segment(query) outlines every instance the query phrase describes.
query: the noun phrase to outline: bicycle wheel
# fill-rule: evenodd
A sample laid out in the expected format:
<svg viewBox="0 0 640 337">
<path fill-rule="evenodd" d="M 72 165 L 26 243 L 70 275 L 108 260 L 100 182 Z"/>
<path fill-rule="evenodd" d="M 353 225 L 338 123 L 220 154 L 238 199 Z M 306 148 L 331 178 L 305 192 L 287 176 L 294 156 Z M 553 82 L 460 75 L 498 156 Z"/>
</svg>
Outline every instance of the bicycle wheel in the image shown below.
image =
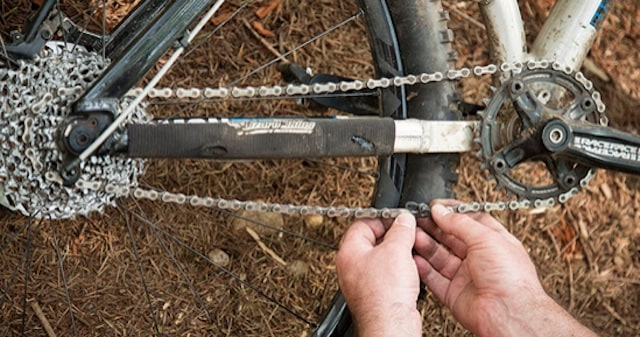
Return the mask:
<svg viewBox="0 0 640 337">
<path fill-rule="evenodd" d="M 98 207 L 79 219 L 54 220 L 60 213 L 48 214 L 46 206 L 30 204 L 9 192 L 10 206 L 26 215 L 3 211 L 2 253 L 2 332 L 11 335 L 45 335 L 47 324 L 59 335 L 182 335 L 190 333 L 209 335 L 241 335 L 294 334 L 332 323 L 317 323 L 336 286 L 331 266 L 335 247 L 348 222 L 233 213 L 127 199 L 111 200 L 116 207 Z M 298 3 L 287 2 L 272 7 L 257 3 L 228 3 L 212 21 L 219 24 L 194 43 L 199 46 L 164 79 L 163 86 L 201 86 L 203 77 L 215 79 L 204 83 L 208 86 L 222 86 L 236 82 L 249 85 L 274 84 L 275 66 L 245 78 L 273 58 L 268 47 L 297 52 L 280 57 L 320 71 L 355 77 L 387 77 L 423 71 L 442 71 L 447 69 L 451 56 L 445 19 L 438 1 L 401 1 L 363 0 L 359 4 L 338 2 Z M 146 175 L 138 177 L 140 185 L 174 192 L 283 203 L 364 206 L 372 198 L 377 207 L 400 205 L 407 201 L 427 201 L 434 197 L 450 196 L 450 186 L 455 180 L 455 156 L 398 156 L 380 159 L 379 171 L 375 169 L 376 160 L 360 159 L 266 161 L 231 163 L 157 160 L 146 162 Z M 456 118 L 450 109 L 453 85 L 441 83 L 381 92 L 377 107 L 381 115 L 403 118 L 445 119 Z M 325 113 L 311 112 L 292 100 L 249 102 L 170 102 L 151 99 L 145 110 L 155 117 L 184 116 L 246 116 L 248 111 L 265 110 L 266 115 L 284 114 L 302 116 Z M 80 27 L 102 32 L 103 12 L 114 18 L 130 10 L 129 3 L 119 2 L 117 9 L 69 1 L 58 6 Z M 3 91 L 3 112 L 23 106 L 9 101 L 7 93 L 13 88 L 4 87 Z M 85 62 L 82 45 L 60 52 Z M 33 80 L 45 81 L 32 73 L 47 64 L 19 68 Z M 370 48 L 375 71 L 361 59 L 364 50 Z M 325 37 L 300 50 L 296 47 L 319 36 Z M 272 13 L 263 18 L 254 16 L 261 10 Z M 369 46 L 361 37 L 369 31 Z M 67 209 L 68 215 L 86 213 Z M 345 27 L 333 33 L 326 33 L 337 26 Z M 364 13 L 364 21 L 357 15 L 359 7 Z M 331 56 L 325 55 L 327 49 L 337 49 Z M 309 13 L 307 21 L 301 19 L 300 13 Z M 91 64 L 101 71 L 105 64 Z M 348 190 L 339 185 L 349 180 Z M 316 299 L 311 305 L 301 299 Z M 330 34 L 342 34 L 342 41 Z M 100 60 L 100 52 L 91 59 Z"/>
</svg>

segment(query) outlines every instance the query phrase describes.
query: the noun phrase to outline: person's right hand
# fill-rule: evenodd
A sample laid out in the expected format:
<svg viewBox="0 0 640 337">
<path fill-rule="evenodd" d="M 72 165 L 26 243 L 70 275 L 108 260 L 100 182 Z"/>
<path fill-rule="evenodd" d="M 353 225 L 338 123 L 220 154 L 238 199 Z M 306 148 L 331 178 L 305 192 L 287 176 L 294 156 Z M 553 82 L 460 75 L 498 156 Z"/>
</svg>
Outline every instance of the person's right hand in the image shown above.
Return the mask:
<svg viewBox="0 0 640 337">
<path fill-rule="evenodd" d="M 521 242 L 512 235 L 495 219 L 486 213 L 461 214 L 449 212 L 444 205 L 436 202 L 432 206 L 432 218 L 421 219 L 418 224 L 422 229 L 417 232 L 414 258 L 422 281 L 452 312 L 455 318 L 470 331 L 480 336 L 567 336 L 575 333 L 581 336 L 593 336 L 591 332 L 578 323 L 546 294 L 539 280 L 534 266 Z M 453 205 L 456 201 L 444 201 L 448 205 Z"/>
</svg>

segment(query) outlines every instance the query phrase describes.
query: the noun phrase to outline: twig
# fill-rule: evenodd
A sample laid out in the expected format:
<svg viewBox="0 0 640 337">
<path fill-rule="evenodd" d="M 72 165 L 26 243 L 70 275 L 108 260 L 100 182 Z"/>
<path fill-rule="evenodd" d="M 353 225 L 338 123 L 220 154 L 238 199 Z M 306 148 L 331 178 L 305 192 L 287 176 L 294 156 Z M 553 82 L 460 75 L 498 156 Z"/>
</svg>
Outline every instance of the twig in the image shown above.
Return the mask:
<svg viewBox="0 0 640 337">
<path fill-rule="evenodd" d="M 487 30 L 486 29 L 485 25 L 481 22 L 473 18 L 462 11 L 456 8 L 452 5 L 446 1 L 443 1 L 443 5 L 449 10 L 455 13 L 472 24 L 483 30 Z"/>
<path fill-rule="evenodd" d="M 262 250 L 273 258 L 277 262 L 285 266 L 288 264 L 281 258 L 272 250 L 265 245 L 262 241 L 257 233 L 250 228 L 249 227 L 245 227 L 245 228 L 248 233 L 258 244 Z"/>
<path fill-rule="evenodd" d="M 262 44 L 271 52 L 282 61 L 287 63 L 289 62 L 286 57 L 283 56 L 279 51 L 274 48 L 272 44 L 267 41 L 255 31 L 251 25 L 246 19 L 242 19 L 243 23 L 245 26 L 258 41 Z"/>
<path fill-rule="evenodd" d="M 621 323 L 624 325 L 627 325 L 627 322 L 615 311 L 613 307 L 612 307 L 607 303 L 606 302 L 602 302 L 603 307 L 616 319 Z"/>
<path fill-rule="evenodd" d="M 611 80 L 610 76 L 591 59 L 587 58 L 583 63 L 583 67 L 588 71 L 593 74 L 600 79 L 605 82 L 610 82 Z"/>
<path fill-rule="evenodd" d="M 551 240 L 556 251 L 557 256 L 562 256 L 562 253 L 559 246 L 560 246 L 556 239 L 555 235 L 549 227 L 547 226 L 544 230 L 547 234 Z"/>
<path fill-rule="evenodd" d="M 56 337 L 56 335 L 51 326 L 48 320 L 45 316 L 41 308 L 38 303 L 34 300 L 30 301 L 30 305 L 41 322 L 45 331 L 49 337 Z"/>
<path fill-rule="evenodd" d="M 575 294 L 574 285 L 574 275 L 572 265 L 570 259 L 566 259 L 567 267 L 568 265 L 569 286 L 569 311 L 573 311 L 575 303 L 574 302 L 574 292 Z"/>
</svg>

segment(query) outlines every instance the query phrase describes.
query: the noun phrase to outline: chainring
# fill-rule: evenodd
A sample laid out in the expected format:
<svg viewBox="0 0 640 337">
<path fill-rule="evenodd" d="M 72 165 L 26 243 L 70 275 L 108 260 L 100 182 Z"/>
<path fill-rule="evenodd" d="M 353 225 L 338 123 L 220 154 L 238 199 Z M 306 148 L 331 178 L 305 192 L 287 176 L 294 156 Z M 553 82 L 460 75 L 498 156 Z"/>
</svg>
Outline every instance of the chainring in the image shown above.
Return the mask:
<svg viewBox="0 0 640 337">
<path fill-rule="evenodd" d="M 605 124 L 604 107 L 597 92 L 593 90 L 592 84 L 580 73 L 574 73 L 552 64 L 545 67 L 536 67 L 532 69 L 525 67 L 513 72 L 511 77 L 502 81 L 502 85 L 494 90 L 494 96 L 487 102 L 486 107 L 480 114 L 483 118 L 480 131 L 480 136 L 476 141 L 482 146 L 479 154 L 484 162 L 483 167 L 489 171 L 489 175 L 497 181 L 497 189 L 505 189 L 508 195 L 513 195 L 522 200 L 553 200 L 563 202 L 585 185 L 593 175 L 592 168 L 575 163 L 566 162 L 552 156 L 542 147 L 531 141 L 540 135 L 544 121 L 555 116 L 567 119 L 585 121 L 596 124 Z M 523 101 L 515 97 L 519 95 L 528 98 Z M 527 148 L 527 152 L 518 147 Z"/>
</svg>

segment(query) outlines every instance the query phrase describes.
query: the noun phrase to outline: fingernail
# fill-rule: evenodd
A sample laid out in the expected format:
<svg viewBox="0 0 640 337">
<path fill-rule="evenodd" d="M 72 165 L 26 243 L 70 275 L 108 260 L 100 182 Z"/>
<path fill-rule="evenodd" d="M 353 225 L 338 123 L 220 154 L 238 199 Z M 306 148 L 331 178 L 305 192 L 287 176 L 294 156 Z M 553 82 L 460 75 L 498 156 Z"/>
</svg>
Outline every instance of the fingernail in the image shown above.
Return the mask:
<svg viewBox="0 0 640 337">
<path fill-rule="evenodd" d="M 395 219 L 394 223 L 411 228 L 416 228 L 416 221 L 415 217 L 411 214 L 407 212 L 402 212 L 404 213 L 399 214 L 397 218 Z"/>
<path fill-rule="evenodd" d="M 431 208 L 432 214 L 434 213 L 438 215 L 436 216 L 445 216 L 451 212 L 449 208 L 444 206 L 440 204 L 436 204 Z"/>
</svg>

